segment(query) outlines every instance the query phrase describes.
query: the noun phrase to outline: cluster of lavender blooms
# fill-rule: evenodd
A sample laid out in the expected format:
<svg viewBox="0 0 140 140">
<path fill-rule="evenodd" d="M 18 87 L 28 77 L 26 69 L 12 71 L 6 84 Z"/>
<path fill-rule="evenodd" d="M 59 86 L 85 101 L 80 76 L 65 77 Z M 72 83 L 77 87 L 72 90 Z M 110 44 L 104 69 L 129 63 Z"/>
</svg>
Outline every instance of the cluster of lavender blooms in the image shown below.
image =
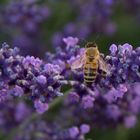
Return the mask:
<svg viewBox="0 0 140 140">
<path fill-rule="evenodd" d="M 35 54 L 36 51 L 41 51 L 40 46 L 42 44 L 41 41 L 41 23 L 42 23 L 47 20 L 50 15 L 50 9 L 45 5 L 41 4 L 39 0 L 21 0 L 23 1 L 17 0 L 11 0 L 13 1 L 9 1 L 2 7 L 1 8 L 1 15 L 0 13 L 1 21 L 1 29 L 3 32 L 4 33 L 8 34 L 9 37 L 14 46 L 20 46 L 22 53 L 27 54 Z M 14 35 L 13 33 L 14 30 Z M 34 53 L 33 51 L 34 49 Z"/>
<path fill-rule="evenodd" d="M 90 129 L 88 125 L 86 124 L 82 124 L 82 125 L 78 127 L 79 126 L 74 126 L 67 128 L 60 128 L 62 127 L 61 125 L 57 123 L 53 123 L 47 122 L 44 120 L 36 120 L 36 121 L 31 123 L 27 125 L 25 129 L 24 129 L 18 134 L 17 135 L 13 140 L 21 140 L 26 139 L 43 140 L 85 140 L 84 135 L 89 132 Z"/>
<path fill-rule="evenodd" d="M 3 14 L 4 14 L 5 18 L 5 22 L 12 25 L 12 26 L 16 26 L 21 27 L 20 30 L 21 28 L 23 32 L 27 32 L 29 33 L 36 32 L 38 29 L 39 24 L 46 18 L 49 16 L 49 11 L 48 7 L 39 5 L 37 0 L 25 0 L 21 1 L 15 0 L 14 1 L 10 1 L 8 5 L 6 5 L 6 8 Z"/>
<path fill-rule="evenodd" d="M 61 68 L 57 65 L 55 65 L 47 63 L 47 64 L 38 58 L 36 58 L 32 56 L 28 56 L 24 57 L 20 55 L 19 56 L 19 52 L 18 48 L 15 48 L 11 49 L 5 42 L 0 50 L 0 101 L 8 100 L 11 96 L 16 97 L 27 97 L 32 100 L 36 109 L 39 113 L 42 113 L 48 109 L 48 103 L 52 101 L 55 97 L 63 95 L 60 91 L 61 83 L 59 82 L 61 78 L 63 78 L 64 77 L 60 76 Z"/>
<path fill-rule="evenodd" d="M 43 118 L 41 114 L 37 117 L 33 119 L 30 119 L 30 118 L 34 113 L 32 112 L 34 112 L 31 106 L 26 104 L 25 102 L 21 101 L 16 102 L 12 102 L 12 100 L 8 100 L 7 102 L 1 103 L 0 104 L 0 110 L 1 108 L 0 117 L 0 129 L 1 133 L 11 135 L 10 139 L 15 140 L 32 139 L 39 140 L 47 140 L 45 139 L 52 140 L 85 140 L 84 135 L 88 133 L 90 131 L 90 127 L 88 124 L 84 123 L 81 124 L 77 126 L 75 125 L 70 124 L 69 121 L 66 120 L 64 125 L 64 122 L 62 123 L 64 116 L 63 118 L 63 114 L 59 114 L 59 120 L 58 118 L 54 120 L 49 121 Z M 10 132 L 14 132 L 14 128 L 17 132 L 13 135 L 12 136 Z M 69 128 L 68 126 L 69 124 Z"/>
<path fill-rule="evenodd" d="M 58 47 L 55 55 L 47 53 L 47 60 L 50 56 L 51 63 L 57 63 L 63 70 L 63 75 L 65 79 L 62 84 L 71 84 L 72 88 L 69 93 L 67 102 L 68 102 L 67 110 L 72 108 L 72 112 L 74 120 L 83 120 L 83 119 L 92 125 L 102 127 L 116 126 L 120 123 L 121 125 L 123 122 L 126 127 L 131 127 L 135 126 L 140 109 L 140 97 L 139 93 L 140 85 L 140 49 L 138 46 L 135 50 L 130 44 L 127 43 L 123 45 L 114 45 L 116 44 L 111 45 L 110 50 L 111 54 L 103 58 L 108 65 L 109 69 L 109 73 L 105 78 L 98 74 L 95 84 L 94 83 L 89 87 L 84 84 L 83 75 L 83 70 L 81 69 L 75 71 L 71 71 L 69 67 L 73 61 L 74 61 L 83 54 L 85 49 L 81 48 L 77 45 L 78 41 L 78 38 L 69 37 L 62 40 L 66 43 L 66 47 Z M 73 108 L 73 104 L 76 106 Z M 76 111 L 78 113 L 75 115 Z"/>
<path fill-rule="evenodd" d="M 125 14 L 129 14 L 138 19 L 139 22 L 140 18 L 139 15 L 140 11 L 140 1 L 138 0 L 126 0 L 122 1 L 106 0 L 99 1 L 99 0 L 76 0 L 72 0 L 70 1 L 69 2 L 69 6 L 70 4 L 73 14 L 74 12 L 75 17 L 76 18 L 72 20 L 63 27 L 63 32 L 59 31 L 55 33 L 52 39 L 52 41 L 54 45 L 55 46 L 59 44 L 62 44 L 61 39 L 62 37 L 67 36 L 76 36 L 81 39 L 89 38 L 90 36 L 94 36 L 101 33 L 107 35 L 105 36 L 110 36 L 115 34 L 117 30 L 117 24 L 114 20 L 113 22 L 113 18 L 115 11 L 115 9 L 122 7 L 124 9 L 125 13 Z"/>
<path fill-rule="evenodd" d="M 98 75 L 95 83 L 90 86 L 84 85 L 83 73 L 83 69 L 71 70 L 71 64 L 85 52 L 85 48 L 82 48 L 78 45 L 79 39 L 71 37 L 63 38 L 65 46 L 57 47 L 56 53 L 46 53 L 47 64 L 45 61 L 29 56 L 24 57 L 19 54 L 19 50 L 16 48 L 11 49 L 5 42 L 0 50 L 0 91 L 0 100 L 4 102 L 10 99 L 11 101 L 11 94 L 13 98 L 20 97 L 26 97 L 33 101 L 35 107 L 38 113 L 44 113 L 48 108 L 48 104 L 59 98 L 58 96 L 62 96 L 61 89 L 62 85 L 64 86 L 71 85 L 70 89 L 65 94 L 64 103 L 57 115 L 57 119 L 60 124 L 42 121 L 42 124 L 40 121 L 30 122 L 26 128 L 17 135 L 15 139 L 22 139 L 23 135 L 29 138 L 50 138 L 54 140 L 60 139 L 65 140 L 69 139 L 72 140 L 84 140 L 84 135 L 89 132 L 90 128 L 97 127 L 103 128 L 112 127 L 116 127 L 120 124 L 124 124 L 125 127 L 130 128 L 135 126 L 140 109 L 140 96 L 139 92 L 140 88 L 140 49 L 138 46 L 135 50 L 130 44 L 118 45 L 113 44 L 110 48 L 110 55 L 104 56 L 104 58 L 109 68 L 109 74 L 105 77 Z M 9 118 L 4 117 L 4 112 L 7 113 L 5 108 L 1 113 L 1 126 L 3 122 L 7 123 Z M 18 115 L 18 119 L 15 119 L 17 124 L 25 119 Z M 33 110 L 25 115 L 32 115 Z M 21 108 L 26 108 L 25 105 L 21 105 Z M 7 108 L 12 107 L 7 104 Z M 66 121 L 68 124 L 64 125 Z M 18 109 L 13 112 L 14 114 Z"/>
<path fill-rule="evenodd" d="M 33 110 L 32 108 L 28 106 L 25 102 L 21 101 L 20 102 L 15 101 L 13 102 L 12 100 L 8 100 L 8 101 L 0 103 L 0 110 L 1 108 L 0 115 L 0 129 L 1 133 L 5 133 L 4 134 L 11 131 L 13 129 L 19 125 L 24 121 L 32 114 Z"/>
<path fill-rule="evenodd" d="M 51 14 L 51 11 L 46 4 L 45 4 L 39 0 L 25 0 L 21 1 L 17 0 L 11 0 L 13 1 L 8 1 L 4 4 L 6 5 L 1 5 L 0 16 L 0 23 L 1 27 L 0 29 L 4 34 L 8 35 L 9 39 L 13 44 L 15 46 L 19 46 L 21 49 L 23 54 L 27 54 L 36 55 L 37 50 L 38 52 L 37 56 L 40 56 L 43 51 L 44 47 L 47 46 L 43 43 L 42 36 L 42 29 L 41 25 L 46 21 L 47 21 Z M 104 0 L 100 1 L 96 0 L 90 0 L 86 1 L 80 0 L 76 0 L 78 1 L 68 1 L 69 7 L 70 5 L 73 13 L 74 13 L 75 17 L 74 21 L 72 21 L 64 26 L 63 32 L 58 31 L 53 35 L 52 40 L 54 46 L 61 44 L 61 39 L 63 36 L 67 36 L 71 35 L 76 36 L 83 39 L 83 38 L 87 38 L 91 35 L 95 35 L 97 33 L 101 32 L 107 35 L 112 35 L 116 30 L 117 24 L 112 21 L 112 17 L 116 4 L 117 3 L 113 0 Z M 137 7 L 138 7 L 139 3 L 137 0 L 133 1 L 129 0 L 129 2 L 124 2 L 123 6 L 124 5 L 128 5 L 128 4 L 133 7 L 132 5 L 137 5 Z M 136 10 L 135 14 L 139 12 L 138 8 L 132 9 L 134 10 L 128 10 L 132 12 Z M 14 30 L 14 35 L 13 33 Z"/>
<path fill-rule="evenodd" d="M 95 35 L 95 34 L 100 32 L 105 34 L 108 35 L 112 35 L 116 30 L 116 25 L 112 20 L 112 16 L 114 9 L 115 5 L 115 1 L 113 0 L 104 0 L 100 1 L 96 0 L 85 0 L 87 1 L 81 0 L 73 0 L 68 2 L 76 16 L 74 20 L 64 26 L 63 33 L 61 32 L 57 32 L 53 37 L 53 39 L 52 39 L 55 46 L 58 45 L 58 42 L 60 45 L 61 39 L 64 36 L 76 36 L 81 39 L 89 37 L 91 35 Z"/>
<path fill-rule="evenodd" d="M 73 55 L 73 57 L 78 55 L 79 53 L 79 49 L 80 49 L 80 53 L 84 52 L 81 50 L 84 50 L 79 48 L 81 47 L 78 45 L 77 45 L 79 41 L 79 40 L 76 36 L 75 38 L 71 37 L 66 37 L 68 38 L 63 38 L 63 42 L 64 42 L 66 46 L 60 46 L 55 48 L 55 53 L 53 54 L 49 52 L 46 52 L 46 58 L 47 62 L 49 62 L 53 64 L 57 64 L 61 67 L 62 73 L 62 75 L 65 75 L 65 79 L 69 78 L 70 74 L 71 74 L 70 69 L 70 62 L 72 58 Z"/>
<path fill-rule="evenodd" d="M 63 77 L 59 75 L 64 72 L 64 68 L 61 67 L 55 64 L 46 63 L 39 59 L 32 56 L 28 56 L 24 57 L 19 54 L 19 48 L 10 48 L 5 42 L 0 50 L 0 87 L 1 91 L 0 94 L 0 99 L 1 103 L 0 104 L 1 108 L 0 119 L 0 129 L 4 134 L 13 130 L 19 127 L 20 131 L 20 126 L 24 126 L 21 131 L 14 136 L 13 140 L 32 139 L 40 139 L 45 140 L 43 139 L 62 140 L 84 140 L 84 135 L 89 132 L 90 126 L 84 122 L 79 125 L 67 123 L 70 121 L 66 121 L 68 127 L 63 126 L 64 123 L 61 124 L 59 119 L 56 123 L 48 122 L 42 119 L 40 122 L 40 117 L 36 120 L 32 122 L 32 120 L 25 126 L 26 120 L 31 117 L 34 111 L 32 107 L 26 104 L 26 102 L 20 101 L 19 102 L 13 101 L 16 97 L 20 98 L 25 97 L 33 101 L 34 105 L 38 114 L 43 113 L 48 109 L 48 104 L 53 101 L 55 97 L 64 95 L 60 91 L 61 84 L 64 82 Z M 74 38 L 76 39 L 74 44 L 70 44 L 66 47 L 70 47 L 76 44 L 78 42 L 78 38 Z M 59 114 L 59 118 L 63 119 L 63 115 Z M 63 40 L 67 42 L 67 38 Z M 71 38 L 73 42 L 73 38 Z M 72 56 L 72 51 L 71 54 Z"/>
</svg>

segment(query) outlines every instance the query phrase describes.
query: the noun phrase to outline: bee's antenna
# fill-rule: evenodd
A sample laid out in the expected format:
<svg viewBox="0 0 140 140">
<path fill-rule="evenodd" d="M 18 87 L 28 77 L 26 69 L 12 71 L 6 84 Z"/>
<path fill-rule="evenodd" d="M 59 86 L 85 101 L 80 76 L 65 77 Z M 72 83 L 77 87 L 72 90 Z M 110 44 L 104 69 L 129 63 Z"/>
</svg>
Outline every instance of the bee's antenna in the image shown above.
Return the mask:
<svg viewBox="0 0 140 140">
<path fill-rule="evenodd" d="M 96 36 L 93 42 L 94 42 L 95 45 L 97 40 L 100 36 L 100 34 L 96 35 Z"/>
<path fill-rule="evenodd" d="M 80 39 L 85 43 L 83 44 L 85 44 L 89 43 L 83 38 Z M 85 46 L 86 48 L 86 45 Z"/>
<path fill-rule="evenodd" d="M 80 39 L 85 43 L 87 43 L 87 41 L 83 38 Z"/>
<path fill-rule="evenodd" d="M 96 45 L 96 41 L 100 36 L 100 34 L 97 34 L 93 42 L 88 42 L 83 38 L 81 38 L 82 42 L 83 40 L 86 45 L 84 46 L 87 48 L 88 48 L 92 46 L 98 46 Z"/>
</svg>

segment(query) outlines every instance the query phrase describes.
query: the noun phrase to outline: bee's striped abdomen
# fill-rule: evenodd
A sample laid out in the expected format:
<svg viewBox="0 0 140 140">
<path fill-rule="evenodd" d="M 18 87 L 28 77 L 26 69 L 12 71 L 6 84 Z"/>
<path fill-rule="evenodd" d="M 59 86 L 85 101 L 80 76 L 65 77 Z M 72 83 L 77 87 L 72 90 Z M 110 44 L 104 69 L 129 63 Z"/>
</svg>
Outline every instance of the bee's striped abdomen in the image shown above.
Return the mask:
<svg viewBox="0 0 140 140">
<path fill-rule="evenodd" d="M 92 63 L 86 63 L 84 67 L 84 81 L 86 84 L 90 84 L 94 83 L 97 75 L 97 69 L 98 67 L 96 62 Z"/>
</svg>

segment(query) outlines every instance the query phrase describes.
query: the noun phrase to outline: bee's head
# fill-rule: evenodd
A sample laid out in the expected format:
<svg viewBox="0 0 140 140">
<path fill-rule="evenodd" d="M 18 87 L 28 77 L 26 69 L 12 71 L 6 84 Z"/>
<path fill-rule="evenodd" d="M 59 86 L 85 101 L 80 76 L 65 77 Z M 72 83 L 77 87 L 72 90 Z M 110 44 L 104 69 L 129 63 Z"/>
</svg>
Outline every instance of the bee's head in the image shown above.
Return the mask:
<svg viewBox="0 0 140 140">
<path fill-rule="evenodd" d="M 93 42 L 88 42 L 85 47 L 85 48 L 89 48 L 93 47 L 97 48 L 97 44 Z"/>
<path fill-rule="evenodd" d="M 90 58 L 94 58 L 93 59 L 97 57 L 98 57 L 99 53 L 99 51 L 96 43 L 90 42 L 88 44 L 87 42 L 86 49 L 86 56 Z"/>
</svg>

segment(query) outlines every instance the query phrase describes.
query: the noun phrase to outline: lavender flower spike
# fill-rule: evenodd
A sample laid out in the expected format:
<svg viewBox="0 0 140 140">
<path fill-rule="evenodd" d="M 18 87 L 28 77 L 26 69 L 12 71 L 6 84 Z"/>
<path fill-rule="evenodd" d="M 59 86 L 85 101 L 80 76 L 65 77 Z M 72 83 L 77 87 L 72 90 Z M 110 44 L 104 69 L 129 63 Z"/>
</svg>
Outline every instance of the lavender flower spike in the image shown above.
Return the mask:
<svg viewBox="0 0 140 140">
<path fill-rule="evenodd" d="M 70 37 L 66 37 L 68 38 L 63 38 L 63 40 L 69 48 L 71 45 L 72 47 L 76 45 L 78 43 L 79 39 L 75 37 L 76 38 Z"/>
<path fill-rule="evenodd" d="M 12 49 L 11 49 L 5 42 L 0 50 L 0 70 L 1 74 L 0 77 L 0 89 L 2 89 L 2 93 L 1 92 L 0 100 L 4 100 L 6 95 L 8 96 L 11 95 L 14 97 L 16 96 L 20 97 L 22 96 L 26 96 L 33 101 L 34 105 L 37 110 L 37 112 L 42 113 L 48 109 L 48 105 L 50 101 L 51 101 L 56 97 L 62 95 L 60 92 L 61 83 L 59 82 L 61 77 L 60 75 L 61 69 L 58 65 L 57 65 L 50 64 L 46 64 L 41 60 L 32 56 L 30 56 L 24 57 L 19 55 L 17 50 L 16 48 Z M 51 65 L 51 70 L 50 72 L 49 68 L 50 65 Z M 5 92 L 5 94 L 1 94 L 4 92 Z M 2 88 L 5 87 L 5 89 Z"/>
<path fill-rule="evenodd" d="M 72 71 L 72 70 L 65 68 L 63 69 L 64 75 L 66 79 L 71 80 L 71 76 L 73 81 L 71 83 L 72 89 L 69 93 L 68 99 L 66 99 L 66 103 L 68 104 L 67 109 L 71 110 L 73 115 L 75 112 L 79 112 L 75 115 L 76 116 L 72 115 L 75 120 L 83 120 L 88 123 L 92 126 L 105 127 L 116 127 L 119 123 L 124 124 L 127 128 L 134 127 L 137 121 L 137 117 L 140 111 L 140 96 L 139 92 L 140 86 L 140 49 L 139 47 L 135 49 L 129 44 L 127 43 L 123 45 L 118 45 L 113 44 L 110 48 L 110 54 L 104 57 L 104 59 L 107 64 L 110 73 L 103 78 L 101 74 L 97 75 L 96 81 L 89 87 L 84 84 L 83 72 L 83 68 L 76 70 Z M 65 48 L 60 51 L 62 55 L 58 54 L 56 55 L 59 60 L 69 63 L 69 66 L 74 61 L 81 55 L 85 48 L 76 47 L 79 45 L 69 47 L 69 51 L 67 51 L 67 44 Z M 75 108 L 73 109 L 74 104 Z"/>
<path fill-rule="evenodd" d="M 114 44 L 111 45 L 109 50 L 110 50 L 112 55 L 116 55 L 115 54 L 117 51 L 117 46 Z"/>
</svg>

